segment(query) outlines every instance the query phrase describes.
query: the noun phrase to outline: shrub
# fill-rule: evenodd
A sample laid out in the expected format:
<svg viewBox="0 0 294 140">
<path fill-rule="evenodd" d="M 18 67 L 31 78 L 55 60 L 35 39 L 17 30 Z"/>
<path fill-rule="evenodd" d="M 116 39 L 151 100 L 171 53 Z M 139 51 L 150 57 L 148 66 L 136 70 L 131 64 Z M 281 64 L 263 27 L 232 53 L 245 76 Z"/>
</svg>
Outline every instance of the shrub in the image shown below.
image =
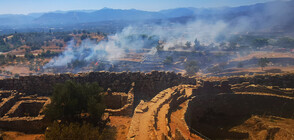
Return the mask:
<svg viewBox="0 0 294 140">
<path fill-rule="evenodd" d="M 254 40 L 253 41 L 252 43 L 253 47 L 254 47 L 258 49 L 258 48 L 266 46 L 269 44 L 268 39 L 264 38 L 258 38 Z"/>
<path fill-rule="evenodd" d="M 80 123 L 61 124 L 55 121 L 54 121 L 52 125 L 48 127 L 48 128 L 45 133 L 45 135 L 46 139 L 51 140 L 97 140 L 115 140 L 116 134 L 116 129 L 112 127 L 106 128 L 101 132 L 98 128 L 88 123 L 78 124 Z"/>
<path fill-rule="evenodd" d="M 191 42 L 187 41 L 185 44 L 186 48 L 191 48 Z"/>
<path fill-rule="evenodd" d="M 35 56 L 31 53 L 26 53 L 25 55 L 25 59 L 26 58 L 29 60 L 33 59 Z"/>
<path fill-rule="evenodd" d="M 17 78 L 20 76 L 17 72 L 15 75 L 14 73 L 14 77 Z"/>
<path fill-rule="evenodd" d="M 70 123 L 69 125 L 63 124 L 59 124 L 59 123 L 55 121 L 52 125 L 47 128 L 49 128 L 45 133 L 45 135 L 46 139 L 51 140 L 66 140 L 70 139 L 81 140 L 95 140 L 100 137 L 99 129 L 95 127 L 94 127 L 88 123 L 84 123 L 81 125 L 78 123 Z"/>
<path fill-rule="evenodd" d="M 293 49 L 294 43 L 294 39 L 292 38 L 287 37 L 283 37 L 279 39 L 278 39 L 276 43 L 276 45 L 284 48 L 289 48 Z"/>
<path fill-rule="evenodd" d="M 261 58 L 258 60 L 258 64 L 261 68 L 263 71 L 263 68 L 267 66 L 270 61 L 265 57 L 266 58 Z"/>
<path fill-rule="evenodd" d="M 106 127 L 103 131 L 99 138 L 99 140 L 115 140 L 116 139 L 116 135 L 117 131 L 115 127 Z"/>
<path fill-rule="evenodd" d="M 52 96 L 51 97 L 51 104 L 48 105 L 45 111 L 45 115 L 51 120 L 56 120 L 58 119 L 66 121 L 74 121 L 83 113 L 89 114 L 90 120 L 92 120 L 94 124 L 95 123 L 96 123 L 100 120 L 101 116 L 104 112 L 105 106 L 103 103 L 102 98 L 102 94 L 103 88 L 99 87 L 97 83 L 88 83 L 82 84 L 71 81 L 66 81 L 66 82 L 62 84 L 58 84 L 54 87 L 54 91 Z"/>
</svg>

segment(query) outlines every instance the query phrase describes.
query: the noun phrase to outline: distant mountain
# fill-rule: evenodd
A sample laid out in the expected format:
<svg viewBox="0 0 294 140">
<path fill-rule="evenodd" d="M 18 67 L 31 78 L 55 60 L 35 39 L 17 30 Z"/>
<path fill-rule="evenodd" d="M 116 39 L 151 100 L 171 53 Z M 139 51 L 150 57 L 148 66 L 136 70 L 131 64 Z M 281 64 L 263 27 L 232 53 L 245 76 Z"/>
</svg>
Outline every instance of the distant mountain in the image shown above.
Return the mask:
<svg viewBox="0 0 294 140">
<path fill-rule="evenodd" d="M 195 8 L 178 8 L 176 9 L 171 9 L 159 11 L 159 13 L 160 13 L 166 16 L 167 17 L 172 18 L 186 16 L 192 16 L 196 14 L 197 9 Z"/>
<path fill-rule="evenodd" d="M 0 30 L 2 26 L 14 28 L 23 26 L 26 27 L 52 27 L 59 26 L 57 27 L 79 25 L 96 25 L 92 23 L 103 22 L 103 26 L 107 22 L 123 23 L 142 22 L 153 22 L 151 21 L 161 22 L 166 21 L 184 23 L 193 20 L 205 20 L 211 22 L 213 22 L 221 20 L 229 23 L 233 25 L 243 23 L 251 23 L 252 28 L 270 27 L 274 27 L 277 29 L 289 28 L 294 29 L 293 25 L 294 19 L 294 0 L 290 1 L 277 1 L 237 7 L 204 8 L 180 8 L 164 10 L 156 12 L 145 11 L 133 9 L 126 10 L 105 8 L 98 10 L 83 10 L 61 11 L 57 11 L 46 13 L 34 13 L 26 15 L 0 15 Z"/>
<path fill-rule="evenodd" d="M 34 20 L 33 19 L 33 23 L 40 24 L 44 24 L 48 25 L 55 24 L 74 24 L 79 23 L 96 22 L 102 21 L 123 20 L 135 20 L 133 21 L 140 20 L 154 19 L 161 18 L 166 18 L 161 14 L 157 12 L 150 12 L 132 9 L 131 10 L 127 10 L 113 9 L 105 8 L 103 9 L 92 12 L 85 12 L 75 11 L 63 13 L 47 13 Z"/>
<path fill-rule="evenodd" d="M 30 23 L 35 19 L 33 16 L 25 15 L 19 15 L 8 14 L 4 15 L 0 15 L 0 26 L 11 26 Z"/>
</svg>

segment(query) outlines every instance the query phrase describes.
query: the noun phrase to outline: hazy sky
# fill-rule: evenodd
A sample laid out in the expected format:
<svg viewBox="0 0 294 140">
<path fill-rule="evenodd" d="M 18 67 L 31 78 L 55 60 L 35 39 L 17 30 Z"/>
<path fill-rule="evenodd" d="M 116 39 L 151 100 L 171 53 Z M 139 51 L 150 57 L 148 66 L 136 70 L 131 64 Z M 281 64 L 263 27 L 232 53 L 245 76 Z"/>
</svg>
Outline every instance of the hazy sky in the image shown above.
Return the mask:
<svg viewBox="0 0 294 140">
<path fill-rule="evenodd" d="M 24 14 L 38 12 L 44 12 L 60 10 L 67 11 L 65 10 L 99 9 L 105 7 L 117 9 L 133 9 L 131 8 L 150 11 L 156 11 L 164 9 L 176 8 L 181 7 L 199 7 L 197 8 L 206 7 L 210 7 L 233 6 L 248 5 L 252 4 L 265 2 L 273 0 L 0 0 L 0 14 Z"/>
</svg>

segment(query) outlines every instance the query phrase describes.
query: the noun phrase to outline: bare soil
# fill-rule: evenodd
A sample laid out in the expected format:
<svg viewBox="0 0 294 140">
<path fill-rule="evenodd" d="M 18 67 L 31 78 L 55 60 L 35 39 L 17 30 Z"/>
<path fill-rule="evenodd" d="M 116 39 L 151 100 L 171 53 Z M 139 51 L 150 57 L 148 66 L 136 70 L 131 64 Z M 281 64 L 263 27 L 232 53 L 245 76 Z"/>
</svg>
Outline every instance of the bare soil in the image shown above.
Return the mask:
<svg viewBox="0 0 294 140">
<path fill-rule="evenodd" d="M 27 134 L 19 132 L 9 131 L 2 133 L 3 140 L 45 140 L 45 138 L 44 134 Z"/>
<path fill-rule="evenodd" d="M 131 117 L 117 116 L 110 116 L 110 123 L 109 125 L 116 128 L 117 133 L 116 136 L 116 140 L 124 140 L 128 137 L 127 136 L 129 129 L 132 117 L 131 119 Z"/>
<path fill-rule="evenodd" d="M 191 140 L 200 140 L 202 139 L 198 136 L 194 134 L 189 132 L 189 130 L 186 130 L 185 124 L 187 123 L 185 122 L 184 118 L 182 118 L 178 117 L 181 116 L 183 117 L 185 112 L 185 106 L 187 106 L 187 102 L 183 102 L 185 103 L 180 104 L 177 109 L 173 112 L 172 113 L 170 118 L 171 120 L 170 125 L 172 134 L 176 134 L 175 133 L 176 128 L 180 130 L 182 133 L 182 135 L 186 136 Z"/>
</svg>

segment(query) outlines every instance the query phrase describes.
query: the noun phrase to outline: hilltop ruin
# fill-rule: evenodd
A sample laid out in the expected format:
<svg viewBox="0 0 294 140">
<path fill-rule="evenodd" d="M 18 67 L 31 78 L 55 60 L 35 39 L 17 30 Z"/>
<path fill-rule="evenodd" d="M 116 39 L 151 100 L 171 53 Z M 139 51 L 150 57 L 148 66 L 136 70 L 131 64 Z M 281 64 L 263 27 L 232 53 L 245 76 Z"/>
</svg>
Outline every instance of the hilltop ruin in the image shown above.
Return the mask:
<svg viewBox="0 0 294 140">
<path fill-rule="evenodd" d="M 106 111 L 112 116 L 122 116 L 131 117 L 131 121 L 125 139 L 203 139 L 232 138 L 234 139 L 258 137 L 262 138 L 269 137 L 273 138 L 277 137 L 290 138 L 294 137 L 289 128 L 278 125 L 270 124 L 268 117 L 278 117 L 279 119 L 275 120 L 278 124 L 282 123 L 280 120 L 292 121 L 294 117 L 294 112 L 293 108 L 294 104 L 294 86 L 292 81 L 294 80 L 294 74 L 266 75 L 259 75 L 248 77 L 227 77 L 223 80 L 208 81 L 205 79 L 198 79 L 186 77 L 172 72 L 164 72 L 154 71 L 150 73 L 142 73 L 138 72 L 134 73 L 126 72 L 117 73 L 103 72 L 95 72 L 75 74 L 63 74 L 21 77 L 18 79 L 8 79 L 0 80 L 1 95 L 0 114 L 1 112 L 0 125 L 2 129 L 18 131 L 30 133 L 42 132 L 46 127 L 42 110 L 50 101 L 49 97 L 52 91 L 54 84 L 72 80 L 82 83 L 89 82 L 96 82 L 105 89 Z M 251 129 L 261 122 L 263 127 L 256 129 Z M 245 132 L 239 132 L 240 128 Z M 28 126 L 30 126 L 30 130 L 27 130 Z M 244 126 L 247 124 L 248 128 Z"/>
</svg>

